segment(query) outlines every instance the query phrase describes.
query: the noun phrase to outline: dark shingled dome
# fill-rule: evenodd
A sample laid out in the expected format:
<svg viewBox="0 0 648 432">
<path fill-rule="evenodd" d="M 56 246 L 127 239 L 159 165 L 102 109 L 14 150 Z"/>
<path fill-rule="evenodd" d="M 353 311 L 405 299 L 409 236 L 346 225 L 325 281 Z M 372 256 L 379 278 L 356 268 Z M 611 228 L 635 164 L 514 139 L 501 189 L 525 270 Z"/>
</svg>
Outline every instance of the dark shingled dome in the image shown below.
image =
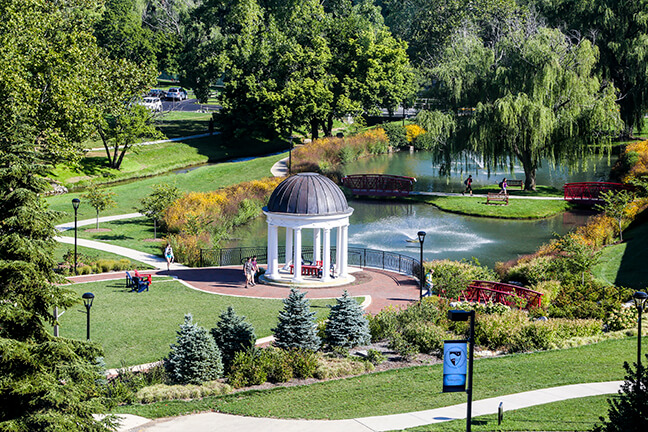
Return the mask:
<svg viewBox="0 0 648 432">
<path fill-rule="evenodd" d="M 316 173 L 300 173 L 285 180 L 276 187 L 269 200 L 267 207 L 269 212 L 296 214 L 315 215 L 327 215 L 345 213 L 349 211 L 348 203 L 343 193 L 335 183 L 326 177 Z"/>
</svg>

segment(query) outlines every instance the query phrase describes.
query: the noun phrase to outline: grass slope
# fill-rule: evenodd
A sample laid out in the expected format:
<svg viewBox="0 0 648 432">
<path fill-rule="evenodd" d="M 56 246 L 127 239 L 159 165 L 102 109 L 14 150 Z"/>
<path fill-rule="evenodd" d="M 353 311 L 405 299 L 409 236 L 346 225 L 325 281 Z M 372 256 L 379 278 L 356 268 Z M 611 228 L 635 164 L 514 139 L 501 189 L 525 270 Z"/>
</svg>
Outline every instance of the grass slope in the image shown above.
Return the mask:
<svg viewBox="0 0 648 432">
<path fill-rule="evenodd" d="M 123 257 L 123 256 L 100 250 L 88 248 L 81 246 L 77 246 L 77 252 L 79 255 L 83 255 L 93 260 L 102 259 L 107 259 L 116 260 L 127 259 L 133 264 L 132 268 L 145 269 L 152 269 L 153 267 L 144 263 Z M 74 249 L 74 245 L 65 244 L 61 243 L 57 243 L 54 253 L 54 258 L 56 262 L 63 262 L 63 257 L 66 253 L 71 251 L 73 253 Z"/>
<path fill-rule="evenodd" d="M 442 364 L 429 366 L 401 369 L 297 387 L 285 387 L 262 391 L 253 391 L 193 401 L 180 401 L 117 407 L 116 412 L 135 414 L 153 418 L 210 410 L 233 414 L 263 417 L 319 419 L 340 419 L 392 414 L 437 408 L 465 402 L 465 393 L 442 393 Z M 609 340 L 595 344 L 568 349 L 515 355 L 476 360 L 474 371 L 474 400 L 531 390 L 577 383 L 622 380 L 624 376 L 623 360 L 633 361 L 636 351 L 636 338 L 628 338 L 619 340 Z"/>
<path fill-rule="evenodd" d="M 108 367 L 139 364 L 160 360 L 169 353 L 169 345 L 175 341 L 176 333 L 186 313 L 192 313 L 195 322 L 208 329 L 214 327 L 221 311 L 232 305 L 237 314 L 246 316 L 253 325 L 258 338 L 271 335 L 271 328 L 276 325 L 279 310 L 283 308 L 282 299 L 257 299 L 217 295 L 193 290 L 174 280 L 155 278 L 148 293 L 129 293 L 123 280 L 116 280 L 77 284 L 70 286 L 80 297 L 83 292 L 92 292 L 96 295 L 91 312 L 91 339 L 104 347 L 106 363 Z M 65 312 L 61 318 L 60 336 L 76 339 L 86 339 L 86 316 L 83 306 L 77 306 Z M 313 300 L 312 305 L 318 319 L 325 319 L 329 311 L 328 304 L 335 304 L 335 299 L 327 300 Z M 83 313 L 76 312 L 83 309 Z"/>
<path fill-rule="evenodd" d="M 502 424 L 498 425 L 497 414 L 474 417 L 471 422 L 471 430 L 476 432 L 499 431 L 590 431 L 596 423 L 600 423 L 599 416 L 607 417 L 608 399 L 617 397 L 613 395 L 606 395 L 572 399 L 540 405 L 518 410 L 507 411 L 505 406 Z M 410 432 L 461 432 L 466 430 L 466 419 L 439 423 L 415 428 L 405 429 Z"/>
<path fill-rule="evenodd" d="M 170 173 L 155 177 L 141 179 L 137 181 L 114 186 L 107 188 L 116 194 L 114 198 L 117 203 L 117 207 L 111 208 L 101 213 L 100 216 L 108 216 L 135 212 L 140 200 L 151 193 L 153 185 L 163 183 L 175 184 L 183 191 L 209 191 L 250 180 L 258 179 L 271 176 L 270 170 L 274 163 L 286 156 L 281 154 L 237 162 L 229 162 L 200 168 L 181 174 Z M 65 213 L 59 218 L 59 222 L 74 220 L 74 213 L 71 203 L 72 198 L 78 197 L 82 200 L 78 211 L 79 220 L 95 218 L 96 214 L 95 210 L 85 202 L 81 193 L 75 193 L 48 197 L 47 201 L 51 209 Z"/>
</svg>

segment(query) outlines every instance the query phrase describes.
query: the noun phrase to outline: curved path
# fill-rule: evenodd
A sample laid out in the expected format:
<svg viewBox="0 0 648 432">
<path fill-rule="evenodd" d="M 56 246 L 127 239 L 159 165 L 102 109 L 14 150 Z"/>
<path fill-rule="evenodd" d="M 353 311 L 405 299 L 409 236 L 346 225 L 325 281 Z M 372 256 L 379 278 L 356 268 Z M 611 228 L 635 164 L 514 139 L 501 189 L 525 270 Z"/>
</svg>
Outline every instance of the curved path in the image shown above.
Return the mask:
<svg viewBox="0 0 648 432">
<path fill-rule="evenodd" d="M 219 432 L 225 430 L 239 431 L 290 432 L 301 432 L 306 430 L 313 432 L 365 432 L 398 430 L 448 421 L 466 418 L 466 403 L 441 408 L 400 414 L 340 420 L 299 420 L 247 417 L 211 412 L 155 420 L 129 415 L 122 415 L 123 422 L 119 432 L 133 431 L 150 432 Z M 501 402 L 505 411 L 509 411 L 563 400 L 617 393 L 623 381 L 611 381 L 598 383 L 576 384 L 537 390 L 473 401 L 472 412 L 473 417 L 497 413 Z"/>
</svg>

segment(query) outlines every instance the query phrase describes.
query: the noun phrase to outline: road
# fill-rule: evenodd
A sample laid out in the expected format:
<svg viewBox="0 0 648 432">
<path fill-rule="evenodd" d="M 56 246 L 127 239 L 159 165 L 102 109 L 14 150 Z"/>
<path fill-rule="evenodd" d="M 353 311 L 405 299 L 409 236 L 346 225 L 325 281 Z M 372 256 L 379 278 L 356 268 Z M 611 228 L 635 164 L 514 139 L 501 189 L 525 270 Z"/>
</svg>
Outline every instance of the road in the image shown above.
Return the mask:
<svg viewBox="0 0 648 432">
<path fill-rule="evenodd" d="M 163 108 L 163 112 L 174 111 L 181 111 L 188 112 L 206 110 L 211 111 L 215 111 L 220 110 L 221 106 L 216 104 L 199 104 L 197 99 L 193 98 L 182 101 L 177 101 L 163 100 L 162 103 Z"/>
</svg>

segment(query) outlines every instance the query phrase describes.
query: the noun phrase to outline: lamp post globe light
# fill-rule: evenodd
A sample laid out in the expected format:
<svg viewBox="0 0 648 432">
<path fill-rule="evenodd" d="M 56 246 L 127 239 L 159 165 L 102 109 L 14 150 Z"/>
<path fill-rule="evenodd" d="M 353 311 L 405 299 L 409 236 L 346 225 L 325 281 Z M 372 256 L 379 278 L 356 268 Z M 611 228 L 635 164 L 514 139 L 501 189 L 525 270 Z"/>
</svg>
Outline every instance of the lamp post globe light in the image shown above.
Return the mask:
<svg viewBox="0 0 648 432">
<path fill-rule="evenodd" d="M 82 296 L 83 301 L 86 308 L 87 314 L 87 340 L 90 340 L 90 310 L 92 306 L 94 297 L 95 297 L 93 293 L 89 292 L 85 292 Z"/>
<path fill-rule="evenodd" d="M 639 380 L 641 373 L 641 347 L 642 325 L 642 316 L 643 310 L 645 303 L 648 298 L 648 294 L 642 291 L 638 291 L 633 294 L 633 300 L 638 312 L 638 335 L 637 358 L 637 379 Z"/>
<path fill-rule="evenodd" d="M 289 138 L 289 155 L 288 174 L 291 175 L 292 173 L 292 158 L 293 142 L 294 136 L 291 134 Z"/>
<path fill-rule="evenodd" d="M 424 231 L 419 231 L 417 234 L 420 245 L 420 279 L 419 277 L 420 285 L 420 300 L 422 299 L 423 295 L 424 272 L 423 261 L 423 247 L 426 234 L 426 232 Z"/>
<path fill-rule="evenodd" d="M 74 226 L 75 234 L 74 238 L 75 242 L 74 241 L 75 246 L 74 253 L 74 274 L 77 275 L 77 212 L 80 204 L 80 200 L 77 198 L 72 199 L 72 203 L 74 210 Z"/>
</svg>

